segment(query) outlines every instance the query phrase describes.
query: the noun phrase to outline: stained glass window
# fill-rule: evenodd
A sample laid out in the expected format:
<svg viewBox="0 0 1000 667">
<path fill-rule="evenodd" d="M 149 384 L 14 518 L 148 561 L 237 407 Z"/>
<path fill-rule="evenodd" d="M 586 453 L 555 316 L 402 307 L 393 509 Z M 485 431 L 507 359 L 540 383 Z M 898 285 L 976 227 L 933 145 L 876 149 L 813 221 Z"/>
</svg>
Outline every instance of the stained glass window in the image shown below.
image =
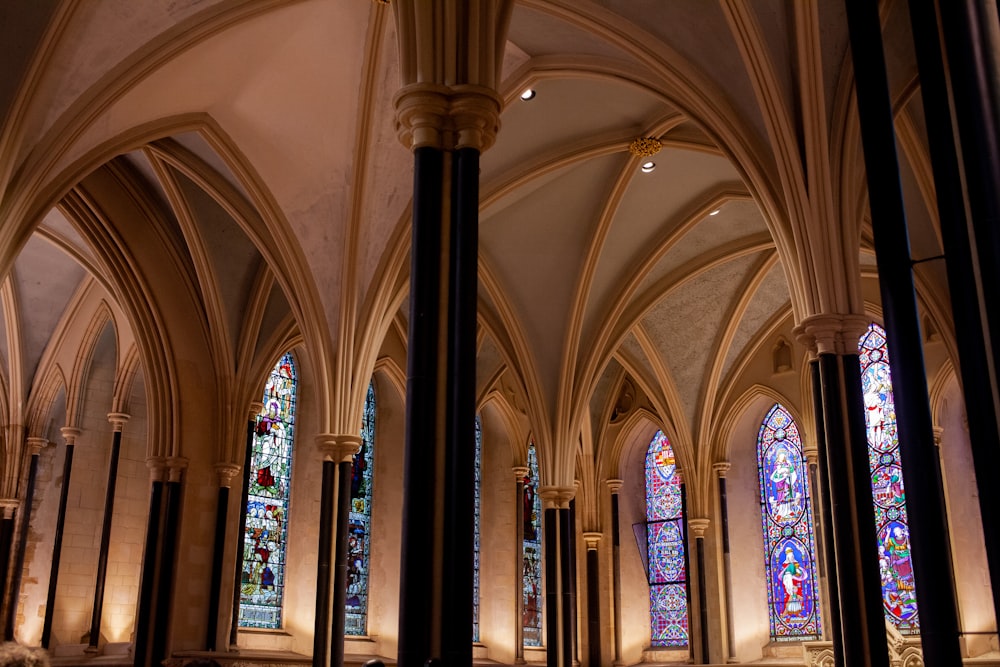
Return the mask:
<svg viewBox="0 0 1000 667">
<path fill-rule="evenodd" d="M 893 623 L 902 634 L 918 634 L 919 627 L 913 570 L 911 559 L 905 496 L 885 331 L 879 325 L 872 323 L 859 342 L 859 352 L 866 421 L 871 480 L 884 608 L 887 619 Z"/>
<path fill-rule="evenodd" d="M 365 400 L 361 430 L 361 448 L 354 457 L 351 481 L 351 502 L 348 520 L 348 548 L 345 635 L 365 635 L 367 631 L 367 611 L 369 576 L 369 549 L 373 472 L 373 457 L 375 430 L 376 408 L 374 384 L 370 382 Z"/>
<path fill-rule="evenodd" d="M 688 647 L 688 605 L 686 585 L 685 544 L 681 482 L 671 445 L 662 430 L 656 432 L 647 450 L 645 470 L 647 555 L 650 600 L 651 644 L 658 647 Z"/>
<path fill-rule="evenodd" d="M 473 642 L 479 642 L 479 604 L 480 582 L 480 539 L 481 483 L 482 435 L 481 417 L 477 415 L 475 421 L 475 452 L 474 475 L 474 534 L 473 553 L 474 557 L 473 568 Z"/>
<path fill-rule="evenodd" d="M 760 428 L 757 443 L 757 453 L 762 523 L 764 537 L 771 638 L 775 640 L 804 640 L 821 638 L 814 538 L 804 454 L 797 426 L 783 405 L 775 404 L 768 412 Z"/>
<path fill-rule="evenodd" d="M 285 353 L 271 372 L 265 386 L 261 414 L 257 417 L 253 436 L 244 532 L 239 614 L 239 625 L 243 627 L 276 629 L 281 627 L 283 594 L 285 583 L 285 558 L 296 400 L 296 372 L 292 354 Z"/>
<path fill-rule="evenodd" d="M 523 574 L 522 578 L 523 626 L 523 644 L 527 646 L 542 646 L 542 523 L 541 500 L 538 494 L 539 472 L 535 446 L 532 441 L 528 447 L 527 465 L 528 473 L 523 479 L 524 488 L 523 499 Z"/>
</svg>

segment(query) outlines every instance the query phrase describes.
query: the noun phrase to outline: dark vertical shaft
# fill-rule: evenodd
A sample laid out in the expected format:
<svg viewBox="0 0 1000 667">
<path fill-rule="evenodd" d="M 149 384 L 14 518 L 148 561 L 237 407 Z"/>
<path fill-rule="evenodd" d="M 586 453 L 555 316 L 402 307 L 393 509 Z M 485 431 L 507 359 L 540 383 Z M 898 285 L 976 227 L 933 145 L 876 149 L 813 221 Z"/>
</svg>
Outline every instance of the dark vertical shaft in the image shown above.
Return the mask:
<svg viewBox="0 0 1000 667">
<path fill-rule="evenodd" d="M 323 460 L 317 570 L 316 605 L 313 658 L 313 667 L 327 667 L 329 660 L 331 620 L 331 604 L 330 599 L 332 571 L 331 562 L 334 542 L 333 511 L 335 500 L 334 482 L 338 464 L 331 460 Z"/>
<path fill-rule="evenodd" d="M 553 507 L 546 507 L 544 511 L 543 527 L 544 543 L 546 644 L 547 667 L 563 667 L 560 658 L 561 636 L 559 630 L 559 596 L 558 585 L 560 568 L 559 563 L 559 511 Z"/>
<path fill-rule="evenodd" d="M 844 642 L 844 664 L 853 667 L 888 667 L 888 649 L 886 641 L 880 576 L 876 559 L 877 554 L 869 477 L 867 443 L 863 432 L 860 441 L 852 438 L 846 426 L 844 379 L 842 372 L 842 356 L 821 352 L 819 359 L 825 427 L 829 445 L 829 484 L 839 591 L 840 612 Z M 844 363 L 857 365 L 857 356 L 849 357 Z"/>
<path fill-rule="evenodd" d="M 223 560 L 226 542 L 226 530 L 228 523 L 228 509 L 230 493 L 229 476 L 224 481 L 220 479 L 220 485 L 217 493 L 216 512 L 212 557 L 212 567 L 210 576 L 208 613 L 206 627 L 206 651 L 216 651 L 218 644 L 218 636 L 219 616 L 221 603 L 220 590 L 223 572 Z M 230 473 L 220 471 L 220 477 Z M 239 544 L 236 551 L 241 552 Z M 231 472 L 235 473 L 235 466 Z"/>
<path fill-rule="evenodd" d="M 99 646 L 100 632 L 109 553 L 119 459 L 120 453 L 123 425 L 129 416 L 116 413 L 112 413 L 109 417 L 114 427 L 109 463 L 101 538 L 90 631 L 90 638 L 88 650 L 96 652 Z"/>
<path fill-rule="evenodd" d="M 611 493 L 612 553 L 613 590 L 614 630 L 614 665 L 622 665 L 622 630 L 621 567 L 620 544 L 619 492 L 622 485 L 622 479 L 607 480 Z"/>
<path fill-rule="evenodd" d="M 48 649 L 50 644 L 54 613 L 61 553 L 62 538 L 64 531 L 69 488 L 72 470 L 72 463 L 75 446 L 75 439 L 80 433 L 79 429 L 64 427 L 62 432 L 66 442 L 64 461 L 62 486 L 61 486 L 55 530 L 52 560 L 51 564 L 41 642 L 42 647 Z"/>
<path fill-rule="evenodd" d="M 851 50 L 855 65 L 857 102 L 864 152 L 874 241 L 888 344 L 893 363 L 891 375 L 907 503 L 917 599 L 921 617 L 921 640 L 925 662 L 930 665 L 960 665 L 961 661 L 957 607 L 951 574 L 951 562 L 941 480 L 936 473 L 936 458 L 918 314 L 894 138 L 894 127 L 881 36 L 881 26 L 877 6 L 863 0 L 850 0 L 846 3 Z M 845 381 L 860 377 L 860 371 L 845 368 Z M 851 435 L 864 438 L 864 421 Z M 855 391 L 860 400 L 860 383 Z M 863 413 L 859 399 L 858 411 Z"/>
<path fill-rule="evenodd" d="M 696 558 L 698 570 L 698 591 L 700 638 L 700 664 L 708 664 L 710 660 L 709 639 L 709 622 L 705 565 L 704 528 L 696 532 L 695 538 L 696 550 Z"/>
<path fill-rule="evenodd" d="M 731 556 L 728 516 L 728 500 L 726 474 L 730 468 L 730 462 L 720 462 L 713 466 L 718 475 L 718 485 L 720 516 L 720 528 L 724 561 L 723 584 L 725 588 L 725 614 L 727 629 L 727 639 L 728 649 L 725 656 L 730 657 L 735 656 L 735 625 L 733 616 L 732 589 Z"/>
<path fill-rule="evenodd" d="M 246 514 L 248 500 L 256 419 L 261 407 L 258 403 L 251 406 L 246 428 L 244 454 L 240 496 L 237 551 L 235 561 L 233 603 L 229 642 L 232 647 L 237 647 L 239 623 L 244 551 L 246 528 Z"/>
<path fill-rule="evenodd" d="M 15 553 L 14 565 L 11 577 L 10 592 L 4 631 L 5 641 L 14 641 L 14 632 L 20 600 L 20 590 L 30 524 L 30 520 L 35 491 L 38 466 L 41 449 L 48 443 L 45 439 L 28 437 L 27 441 L 31 449 L 31 458 L 29 468 L 26 492 L 20 514 L 20 521 L 17 547 Z"/>
<path fill-rule="evenodd" d="M 573 633 L 571 608 L 573 603 L 571 587 L 571 561 L 573 557 L 571 550 L 570 527 L 570 508 L 561 506 L 558 511 L 559 519 L 559 573 L 560 589 L 559 600 L 561 624 L 560 649 L 560 667 L 571 667 L 573 660 Z"/>
<path fill-rule="evenodd" d="M 174 582 L 174 572 L 176 560 L 182 495 L 182 487 L 180 479 L 183 469 L 172 466 L 169 470 L 170 477 L 164 486 L 165 506 L 159 568 L 157 575 L 157 589 L 151 646 L 151 664 L 159 666 L 168 655 L 171 622 L 170 615 Z"/>
<path fill-rule="evenodd" d="M 513 469 L 516 482 L 515 526 L 516 544 L 517 579 L 516 612 L 514 629 L 515 635 L 515 664 L 520 664 L 524 659 L 524 573 L 524 516 L 523 509 L 525 501 L 525 489 L 524 480 L 529 471 L 526 467 L 518 466 Z"/>
<path fill-rule="evenodd" d="M 161 461 L 147 461 L 147 465 L 151 465 L 153 476 L 150 493 L 150 502 L 146 533 L 135 635 L 134 662 L 135 667 L 144 667 L 153 664 L 150 660 L 150 650 L 153 628 L 154 615 L 153 610 L 157 595 L 156 580 L 160 552 L 159 548 L 163 515 L 163 501 L 164 483 L 162 479 L 163 470 Z"/>
<path fill-rule="evenodd" d="M 982 317 L 980 307 L 985 288 L 977 282 L 974 268 L 977 262 L 973 255 L 950 105 L 939 36 L 939 28 L 934 3 L 912 0 L 909 6 L 920 76 L 921 91 L 941 230 L 959 361 L 959 368 L 974 464 L 977 472 L 978 494 L 987 558 L 992 582 L 1000 581 L 1000 485 L 990 483 L 994 472 L 1000 467 L 1000 412 L 997 404 L 996 367 L 987 351 L 989 326 Z M 1000 615 L 1000 586 L 992 586 L 994 612 Z M 970 80 L 957 83 L 956 94 L 965 96 Z M 969 149 L 971 160 L 981 149 L 978 139 Z M 982 195 L 994 196 L 995 187 L 990 187 L 986 193 L 981 186 L 977 190 Z M 975 209 L 977 218 L 982 218 L 982 206 L 970 203 Z M 955 72 L 955 76 L 965 79 L 967 67 Z M 994 258 L 987 270 L 994 271 L 999 263 Z M 995 313 L 996 303 L 991 291 L 990 307 Z M 963 40 L 954 46 L 963 51 L 967 48 Z M 963 124 L 961 133 L 968 141 L 967 126 Z M 977 180 L 983 176 L 977 171 L 970 178 Z M 964 100 L 956 106 L 966 108 Z M 945 11 L 949 13 L 956 8 L 951 6 Z"/>
<path fill-rule="evenodd" d="M 584 533 L 586 545 L 587 618 L 588 667 L 598 667 L 602 665 L 601 659 L 603 642 L 600 612 L 599 554 L 598 545 L 601 537 L 601 533 Z"/>
<path fill-rule="evenodd" d="M 569 543 L 568 548 L 569 576 L 568 580 L 569 594 L 568 618 L 571 631 L 571 645 L 569 654 L 572 662 L 579 661 L 579 649 L 577 601 L 577 581 L 578 577 L 577 568 L 576 516 L 576 501 L 574 497 L 569 503 L 568 522 Z"/>
<path fill-rule="evenodd" d="M 347 456 L 346 461 L 342 458 L 337 466 L 338 480 L 334 564 L 332 587 L 332 608 L 330 620 L 330 664 L 336 667 L 342 666 L 344 661 L 344 641 L 346 614 L 346 602 L 349 510 L 351 499 L 351 481 L 353 470 L 352 460 Z"/>
</svg>

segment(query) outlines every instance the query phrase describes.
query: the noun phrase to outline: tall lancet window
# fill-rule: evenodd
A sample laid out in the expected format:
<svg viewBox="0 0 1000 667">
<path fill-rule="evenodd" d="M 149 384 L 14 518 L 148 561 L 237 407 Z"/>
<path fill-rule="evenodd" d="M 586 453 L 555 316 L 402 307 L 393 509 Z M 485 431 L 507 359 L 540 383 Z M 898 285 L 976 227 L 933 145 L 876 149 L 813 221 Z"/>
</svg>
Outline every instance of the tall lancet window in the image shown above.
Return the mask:
<svg viewBox="0 0 1000 667">
<path fill-rule="evenodd" d="M 881 577 L 883 600 L 886 618 L 894 624 L 902 634 L 919 634 L 919 623 L 910 545 L 901 460 L 896 425 L 886 333 L 881 327 L 873 323 L 862 337 L 859 346 L 862 386 L 866 417 L 869 459 Z"/>
<path fill-rule="evenodd" d="M 353 461 L 351 484 L 351 504 L 349 510 L 348 541 L 348 560 L 345 629 L 345 635 L 365 635 L 367 631 L 367 621 L 369 582 L 369 551 L 373 472 L 373 460 L 376 419 L 376 404 L 374 383 L 370 381 L 365 400 L 361 430 L 361 447 Z"/>
<path fill-rule="evenodd" d="M 541 500 L 538 494 L 539 475 L 538 460 L 533 440 L 528 447 L 527 461 L 528 473 L 523 480 L 524 485 L 523 506 L 523 560 L 522 573 L 523 644 L 527 646 L 542 646 L 542 521 Z"/>
<path fill-rule="evenodd" d="M 481 417 L 477 415 L 475 421 L 475 451 L 474 474 L 474 518 L 473 555 L 474 559 L 473 566 L 473 642 L 480 642 L 479 634 L 480 626 L 479 618 L 480 604 L 480 572 L 481 498 L 481 474 L 482 452 L 482 432 Z"/>
<path fill-rule="evenodd" d="M 239 623 L 240 627 L 277 629 L 281 627 L 283 595 L 286 578 L 286 544 L 295 417 L 297 376 L 292 354 L 285 353 L 268 376 L 262 400 L 263 408 L 256 421 L 252 446 L 247 503 L 245 510 L 246 521 L 243 539 L 243 567 L 241 577 Z"/>
<path fill-rule="evenodd" d="M 671 445 L 662 431 L 657 431 L 647 449 L 645 470 L 647 561 L 647 572 L 650 594 L 651 644 L 658 647 L 688 647 L 688 605 L 686 585 L 685 544 L 681 483 Z"/>
<path fill-rule="evenodd" d="M 813 526 L 803 450 L 797 426 L 783 405 L 775 404 L 768 412 L 759 430 L 757 449 L 760 497 L 764 538 L 771 637 L 775 640 L 804 640 L 821 638 Z"/>
</svg>

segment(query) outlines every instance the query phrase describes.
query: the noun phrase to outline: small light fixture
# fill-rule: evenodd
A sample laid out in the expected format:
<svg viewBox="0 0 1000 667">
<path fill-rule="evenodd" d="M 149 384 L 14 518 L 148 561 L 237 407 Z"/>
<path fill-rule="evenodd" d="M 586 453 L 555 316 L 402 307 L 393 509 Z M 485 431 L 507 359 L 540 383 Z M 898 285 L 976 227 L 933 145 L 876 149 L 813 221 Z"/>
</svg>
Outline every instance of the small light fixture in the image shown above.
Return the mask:
<svg viewBox="0 0 1000 667">
<path fill-rule="evenodd" d="M 652 161 L 647 161 L 641 165 L 641 171 L 644 173 L 650 173 L 656 168 L 656 164 Z"/>
<path fill-rule="evenodd" d="M 521 100 L 526 101 L 533 99 L 536 95 L 536 90 L 529 88 L 523 91 L 520 96 Z"/>
<path fill-rule="evenodd" d="M 709 213 L 709 216 L 714 216 L 720 213 L 721 209 L 715 209 Z"/>
</svg>

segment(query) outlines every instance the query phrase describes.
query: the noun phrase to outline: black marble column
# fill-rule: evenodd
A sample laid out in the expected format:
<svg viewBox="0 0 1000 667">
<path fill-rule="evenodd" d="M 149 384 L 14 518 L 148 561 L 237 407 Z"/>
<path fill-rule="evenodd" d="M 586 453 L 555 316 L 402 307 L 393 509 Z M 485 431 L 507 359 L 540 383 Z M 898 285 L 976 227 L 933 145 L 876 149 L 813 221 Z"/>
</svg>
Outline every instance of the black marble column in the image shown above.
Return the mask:
<svg viewBox="0 0 1000 667">
<path fill-rule="evenodd" d="M 61 432 L 66 443 L 64 460 L 63 475 L 54 534 L 53 552 L 48 585 L 41 643 L 42 647 L 48 649 L 50 644 L 55 605 L 61 553 L 62 538 L 64 532 L 69 486 L 71 479 L 73 456 L 76 438 L 82 433 L 79 429 L 71 427 L 62 427 Z"/>
<path fill-rule="evenodd" d="M 332 601 L 330 637 L 330 664 L 339 667 L 343 665 L 345 646 L 346 598 L 349 525 L 349 514 L 351 499 L 351 485 L 353 469 L 353 458 L 359 453 L 362 443 L 360 436 L 337 435 L 335 447 L 332 452 L 337 464 L 337 493 L 334 564 L 332 583 Z"/>
<path fill-rule="evenodd" d="M 891 375 L 911 537 L 911 552 L 921 624 L 921 642 L 926 665 L 961 664 L 957 604 L 951 573 L 951 559 L 941 481 L 938 475 L 918 314 L 894 135 L 893 112 L 890 102 L 878 6 L 861 0 L 846 1 L 852 59 L 855 63 L 855 86 L 866 168 L 873 235 L 888 345 L 893 362 Z M 852 391 L 854 378 L 860 379 L 859 369 L 844 367 L 846 387 Z M 854 428 L 854 438 L 865 432 L 863 418 Z M 995 117 L 987 126 L 996 129 Z M 861 389 L 859 380 L 856 391 L 859 400 Z"/>
<path fill-rule="evenodd" d="M 151 660 L 153 665 L 159 665 L 168 657 L 170 637 L 171 615 L 175 578 L 175 567 L 178 545 L 178 536 L 180 528 L 180 511 L 182 499 L 182 477 L 187 461 L 180 458 L 167 459 L 168 477 L 164 486 L 164 513 L 159 566 L 157 574 L 155 604 L 151 645 Z"/>
<path fill-rule="evenodd" d="M 119 459 L 123 426 L 130 416 L 123 413 L 112 413 L 107 415 L 113 426 L 113 436 L 109 460 L 102 530 L 91 622 L 89 643 L 87 653 L 97 653 L 99 649 L 100 632 L 110 544 Z"/>
<path fill-rule="evenodd" d="M 989 222 L 989 207 L 996 207 L 996 181 L 989 176 L 997 160 L 979 140 L 983 133 L 976 127 L 988 122 L 996 142 L 995 120 L 974 110 L 979 105 L 993 103 L 980 91 L 982 56 L 970 23 L 961 16 L 973 3 L 950 2 L 942 12 L 952 17 L 946 37 L 953 51 L 949 60 L 952 66 L 953 88 L 946 81 L 935 2 L 911 0 L 909 5 L 932 168 L 950 294 L 961 381 L 977 482 L 984 537 L 991 581 L 1000 582 L 1000 487 L 990 482 L 1000 465 L 1000 428 L 998 398 L 993 382 L 997 376 L 996 364 L 991 362 L 986 348 L 991 345 L 994 356 L 999 347 L 990 343 L 989 331 L 997 328 L 1000 311 L 992 287 L 984 299 L 985 285 L 997 285 L 999 263 L 997 253 L 988 250 L 996 241 L 987 241 L 980 258 L 988 263 L 977 275 L 955 135 L 949 92 L 953 89 L 963 122 L 959 134 L 965 144 L 962 153 L 976 194 L 969 197 L 974 220 L 978 221 L 976 234 L 996 235 L 996 225 Z M 1000 617 L 1000 586 L 992 586 L 994 612 Z M 994 165 L 983 170 L 977 166 L 982 159 Z M 989 317 L 982 317 L 981 305 Z"/>
<path fill-rule="evenodd" d="M 0 500 L 0 508 L 2 508 L 3 516 L 0 520 L 0 602 L 6 598 L 8 591 L 6 587 L 13 545 L 16 519 L 16 510 L 20 502 L 15 498 Z"/>
<path fill-rule="evenodd" d="M 699 615 L 699 647 L 698 656 L 696 660 L 697 664 L 710 664 L 709 623 L 704 534 L 710 523 L 707 518 L 691 519 L 687 523 L 694 536 L 697 568 L 697 592 Z"/>
<path fill-rule="evenodd" d="M 13 641 L 18 608 L 20 603 L 20 594 L 21 582 L 24 565 L 31 513 L 35 491 L 40 452 L 48 443 L 47 439 L 35 437 L 28 437 L 27 442 L 31 452 L 26 492 L 24 497 L 19 519 L 18 540 L 15 552 L 9 595 L 4 622 L 4 635 L 5 641 Z"/>
<path fill-rule="evenodd" d="M 598 548 L 602 536 L 601 532 L 586 532 L 582 534 L 586 544 L 587 619 L 588 667 L 600 667 L 602 663 L 602 647 L 604 643 L 601 621 L 599 554 Z"/>
<path fill-rule="evenodd" d="M 579 629 L 577 596 L 577 584 L 578 576 L 577 567 L 576 514 L 576 502 L 575 497 L 569 501 L 568 520 L 568 536 L 569 540 L 567 553 L 569 566 L 568 581 L 568 620 L 571 638 L 570 659 L 574 663 L 579 661 Z M 579 481 L 575 486 L 579 490 Z"/>
<path fill-rule="evenodd" d="M 612 558 L 613 585 L 612 589 L 614 618 L 614 666 L 623 665 L 622 656 L 622 619 L 620 533 L 619 498 L 619 493 L 624 481 L 620 479 L 610 479 L 606 481 L 610 491 L 611 514 Z"/>
<path fill-rule="evenodd" d="M 216 516 L 212 557 L 212 568 L 210 576 L 208 612 L 206 626 L 206 651 L 217 651 L 218 643 L 219 617 L 221 607 L 221 589 L 224 566 L 224 559 L 227 540 L 228 512 L 232 479 L 240 474 L 241 468 L 232 464 L 220 463 L 215 466 L 219 484 L 216 505 Z M 242 541 L 236 545 L 236 558 L 241 561 L 242 549 Z M 242 540 L 242 534 L 235 535 Z"/>
<path fill-rule="evenodd" d="M 517 567 L 516 572 L 515 590 L 518 591 L 516 598 L 516 617 L 514 626 L 515 634 L 515 664 L 524 664 L 524 641 L 523 637 L 524 621 L 524 595 L 523 591 L 524 561 L 524 518 L 523 514 L 525 487 L 524 481 L 529 472 L 528 468 L 523 466 L 515 466 L 513 470 L 516 485 L 515 500 L 515 526 L 515 545 Z"/>
<path fill-rule="evenodd" d="M 146 667 L 153 664 L 150 651 L 153 638 L 154 606 L 157 595 L 156 576 L 159 565 L 160 546 L 163 523 L 164 481 L 166 471 L 163 459 L 154 457 L 146 460 L 147 466 L 150 470 L 151 478 L 150 500 L 143 557 L 142 573 L 135 629 L 134 654 L 134 667 Z"/>
<path fill-rule="evenodd" d="M 329 663 L 331 624 L 331 596 L 332 566 L 334 539 L 334 516 L 336 499 L 335 490 L 337 463 L 326 458 L 323 462 L 322 478 L 316 592 L 316 608 L 314 628 L 313 667 L 327 667 Z"/>
<path fill-rule="evenodd" d="M 561 637 L 559 630 L 559 530 L 558 521 L 559 513 L 557 507 L 546 507 L 543 511 L 543 542 L 545 585 L 545 605 L 546 649 L 547 667 L 563 667 L 560 659 Z"/>
<path fill-rule="evenodd" d="M 571 511 L 569 507 L 558 508 L 559 522 L 559 616 L 561 628 L 560 637 L 560 650 L 559 663 L 560 667 L 571 667 L 573 660 L 573 620 L 572 563 L 573 558 L 571 534 Z"/>
</svg>

